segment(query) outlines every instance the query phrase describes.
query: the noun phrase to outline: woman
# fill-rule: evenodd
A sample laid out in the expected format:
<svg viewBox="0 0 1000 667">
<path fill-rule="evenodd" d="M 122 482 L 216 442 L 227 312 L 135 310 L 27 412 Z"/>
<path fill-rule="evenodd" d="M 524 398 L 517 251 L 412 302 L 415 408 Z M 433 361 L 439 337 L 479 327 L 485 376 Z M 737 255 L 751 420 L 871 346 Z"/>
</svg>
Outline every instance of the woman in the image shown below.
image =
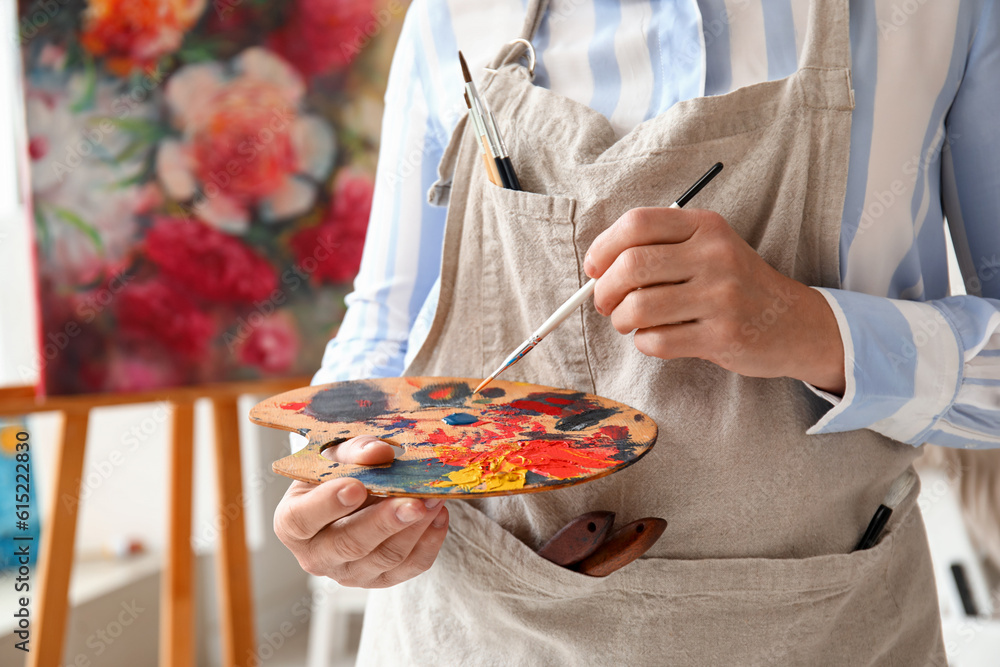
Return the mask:
<svg viewBox="0 0 1000 667">
<path fill-rule="evenodd" d="M 698 3 L 528 2 L 520 31 L 506 18 L 512 8 L 434 1 L 411 8 L 390 77 L 378 190 L 362 267 L 344 326 L 329 347 L 316 383 L 384 374 L 483 376 L 589 276 L 599 278 L 594 300 L 504 377 L 584 390 L 625 402 L 652 415 L 661 429 L 658 444 L 643 462 L 611 477 L 567 490 L 443 505 L 403 499 L 367 504 L 362 484 L 345 478 L 312 489 L 294 483 L 276 514 L 276 531 L 306 570 L 354 586 L 390 587 L 371 597 L 359 660 L 363 664 L 773 664 L 944 663 L 931 567 L 914 491 L 896 511 L 883 539 L 871 551 L 850 552 L 889 485 L 919 455 L 921 443 L 988 447 L 1000 445 L 1000 308 L 996 258 L 1000 251 L 1000 135 L 987 115 L 996 105 L 1000 9 L 987 0 L 952 5 L 871 3 Z M 590 510 L 614 510 L 621 520 L 662 515 L 671 526 L 646 557 L 603 580 L 555 567 L 532 552 L 569 519 Z M 459 45 L 470 58 L 481 91 L 495 112 L 525 192 L 506 191 L 487 182 L 461 109 L 460 75 L 452 60 Z M 947 215 L 971 296 L 948 298 L 943 215 Z M 337 458 L 369 464 L 391 460 L 391 448 L 370 437 L 340 445 Z M 727 168 L 693 203 L 702 210 L 665 208 L 716 160 Z M 503 44 L 515 36 L 530 40 L 538 59 L 532 76 L 523 46 Z M 427 189 L 441 210 L 417 203 Z"/>
</svg>

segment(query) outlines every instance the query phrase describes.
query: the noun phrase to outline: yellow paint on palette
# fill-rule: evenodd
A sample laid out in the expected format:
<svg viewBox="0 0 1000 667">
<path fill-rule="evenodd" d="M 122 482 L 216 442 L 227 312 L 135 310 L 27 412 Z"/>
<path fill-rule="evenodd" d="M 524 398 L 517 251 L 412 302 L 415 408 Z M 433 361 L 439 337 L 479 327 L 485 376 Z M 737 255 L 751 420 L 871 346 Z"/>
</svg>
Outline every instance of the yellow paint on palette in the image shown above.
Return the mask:
<svg viewBox="0 0 1000 667">
<path fill-rule="evenodd" d="M 482 491 L 496 491 L 511 490 L 523 488 L 526 477 L 526 469 L 513 465 L 503 456 L 481 463 L 475 463 L 446 475 L 451 482 L 438 481 L 431 485 L 445 488 L 452 487 L 458 487 L 468 491 L 478 488 Z"/>
</svg>

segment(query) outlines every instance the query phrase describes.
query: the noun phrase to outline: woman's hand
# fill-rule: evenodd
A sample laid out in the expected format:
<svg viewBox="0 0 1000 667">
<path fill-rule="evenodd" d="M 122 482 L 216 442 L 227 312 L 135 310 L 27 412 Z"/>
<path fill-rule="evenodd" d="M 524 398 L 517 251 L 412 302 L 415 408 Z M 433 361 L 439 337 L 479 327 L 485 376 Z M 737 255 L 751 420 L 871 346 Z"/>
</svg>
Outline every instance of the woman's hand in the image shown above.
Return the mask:
<svg viewBox="0 0 1000 667">
<path fill-rule="evenodd" d="M 587 275 L 598 278 L 594 300 L 598 312 L 609 317 L 617 330 L 624 334 L 635 331 L 634 344 L 644 354 L 665 359 L 691 357 L 704 359 L 743 375 L 759 377 L 785 376 L 800 379 L 837 395 L 845 391 L 844 350 L 836 319 L 825 298 L 817 291 L 783 275 L 766 263 L 717 213 L 698 209 L 639 208 L 628 211 L 594 241 L 583 265 Z"/>
<path fill-rule="evenodd" d="M 344 477 L 317 485 L 294 481 L 274 512 L 274 529 L 277 536 L 291 551 L 305 571 L 318 576 L 330 577 L 344 586 L 370 588 L 388 587 L 405 581 L 429 569 L 434 561 L 447 533 L 448 512 L 442 499 L 368 498 L 364 485 L 357 479 Z M 373 465 L 391 462 L 394 456 L 393 448 L 371 436 L 360 436 L 325 451 L 324 455 L 340 462 Z"/>
</svg>

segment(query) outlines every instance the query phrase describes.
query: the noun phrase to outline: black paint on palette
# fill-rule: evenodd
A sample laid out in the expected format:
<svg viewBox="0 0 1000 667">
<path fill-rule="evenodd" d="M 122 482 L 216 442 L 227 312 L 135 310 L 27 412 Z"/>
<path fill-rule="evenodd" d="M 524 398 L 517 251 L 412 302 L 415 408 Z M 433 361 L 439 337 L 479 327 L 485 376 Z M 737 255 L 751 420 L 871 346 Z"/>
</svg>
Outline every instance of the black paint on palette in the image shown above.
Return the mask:
<svg viewBox="0 0 1000 667">
<path fill-rule="evenodd" d="M 556 423 L 555 428 L 561 431 L 580 431 L 595 426 L 608 417 L 618 412 L 618 408 L 602 408 L 590 410 L 563 418 Z"/>
<path fill-rule="evenodd" d="M 506 393 L 502 387 L 486 387 L 478 393 L 485 398 L 499 398 L 504 397 Z"/>
<path fill-rule="evenodd" d="M 365 382 L 348 382 L 337 384 L 315 394 L 303 412 L 322 422 L 352 422 L 369 420 L 384 415 L 388 409 L 389 399 L 388 395 L 376 386 Z"/>
</svg>

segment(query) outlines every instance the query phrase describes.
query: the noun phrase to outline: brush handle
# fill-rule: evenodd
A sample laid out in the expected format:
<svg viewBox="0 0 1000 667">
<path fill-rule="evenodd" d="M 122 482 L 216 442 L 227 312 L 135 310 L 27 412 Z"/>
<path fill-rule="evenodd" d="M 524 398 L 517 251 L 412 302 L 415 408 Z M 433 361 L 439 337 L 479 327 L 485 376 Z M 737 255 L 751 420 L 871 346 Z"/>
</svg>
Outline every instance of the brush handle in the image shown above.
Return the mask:
<svg viewBox="0 0 1000 667">
<path fill-rule="evenodd" d="M 533 333 L 532 337 L 542 339 L 555 329 L 571 314 L 591 296 L 595 290 L 597 279 L 592 278 L 563 304 Z M 669 208 L 677 209 L 681 207 L 675 201 Z"/>
<path fill-rule="evenodd" d="M 864 534 L 856 546 L 855 551 L 866 550 L 872 547 L 876 544 L 884 529 L 891 515 L 893 510 L 884 505 L 880 505 L 871 520 Z"/>
</svg>

